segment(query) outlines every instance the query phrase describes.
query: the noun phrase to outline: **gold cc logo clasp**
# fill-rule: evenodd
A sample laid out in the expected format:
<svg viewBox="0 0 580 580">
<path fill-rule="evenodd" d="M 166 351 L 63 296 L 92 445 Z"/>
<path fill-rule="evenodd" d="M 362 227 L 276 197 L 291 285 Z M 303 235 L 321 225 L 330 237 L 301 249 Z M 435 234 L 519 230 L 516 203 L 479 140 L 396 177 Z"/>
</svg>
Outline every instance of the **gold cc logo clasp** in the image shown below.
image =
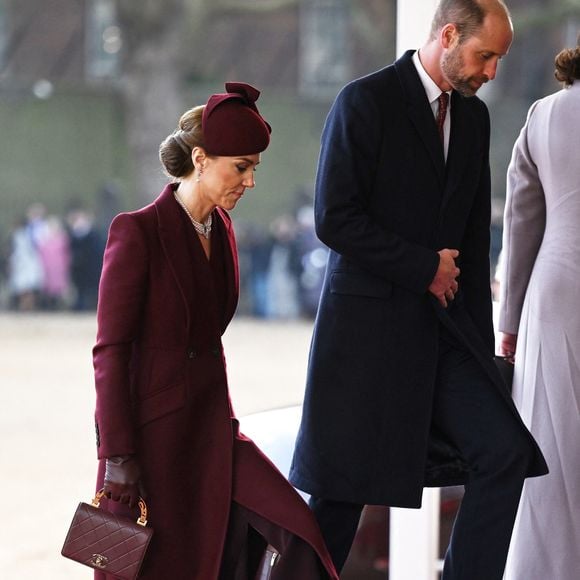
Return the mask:
<svg viewBox="0 0 580 580">
<path fill-rule="evenodd" d="M 98 554 L 93 554 L 90 561 L 92 565 L 96 567 L 97 568 L 102 569 L 106 568 L 106 567 L 108 563 L 108 558 L 105 556 Z"/>
</svg>

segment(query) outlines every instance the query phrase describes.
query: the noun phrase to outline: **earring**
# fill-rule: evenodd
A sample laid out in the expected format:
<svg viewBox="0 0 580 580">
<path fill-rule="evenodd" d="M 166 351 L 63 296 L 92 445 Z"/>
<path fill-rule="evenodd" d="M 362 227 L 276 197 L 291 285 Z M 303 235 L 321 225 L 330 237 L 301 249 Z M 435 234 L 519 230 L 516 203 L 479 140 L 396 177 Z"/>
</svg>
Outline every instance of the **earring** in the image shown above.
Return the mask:
<svg viewBox="0 0 580 580">
<path fill-rule="evenodd" d="M 199 183 L 201 181 L 201 177 L 203 173 L 203 167 L 200 167 L 198 171 L 198 174 L 195 181 Z"/>
</svg>

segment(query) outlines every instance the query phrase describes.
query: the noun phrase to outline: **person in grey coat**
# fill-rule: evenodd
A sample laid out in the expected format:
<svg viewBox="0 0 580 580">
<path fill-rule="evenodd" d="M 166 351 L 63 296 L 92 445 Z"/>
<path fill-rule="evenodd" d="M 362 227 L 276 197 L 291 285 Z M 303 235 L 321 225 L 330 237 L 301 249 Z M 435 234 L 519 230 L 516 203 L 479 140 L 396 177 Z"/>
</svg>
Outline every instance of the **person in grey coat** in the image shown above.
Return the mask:
<svg viewBox="0 0 580 580">
<path fill-rule="evenodd" d="M 525 482 L 506 567 L 506 580 L 543 580 L 548 578 L 560 580 L 577 580 L 580 568 L 578 543 L 580 536 L 580 443 L 580 312 L 578 306 L 578 289 L 580 285 L 580 166 L 580 41 L 578 47 L 561 51 L 556 58 L 556 78 L 564 83 L 563 89 L 534 103 L 529 110 L 526 122 L 515 144 L 508 172 L 503 245 L 504 272 L 500 277 L 500 309 L 501 353 L 515 359 L 513 397 L 524 421 L 543 449 L 550 471 L 547 477 Z"/>
<path fill-rule="evenodd" d="M 347 558 L 364 504 L 420 507 L 423 486 L 465 484 L 466 491 L 445 562 L 444 580 L 500 580 L 524 478 L 547 471 L 540 451 L 520 418 L 493 362 L 494 340 L 491 311 L 489 259 L 490 223 L 489 116 L 485 104 L 474 96 L 483 83 L 494 79 L 499 60 L 508 52 L 514 34 L 507 9 L 500 0 L 443 0 L 436 11 L 430 38 L 419 51 L 408 51 L 394 64 L 348 84 L 337 97 L 325 124 L 316 182 L 315 211 L 317 234 L 330 250 L 310 351 L 304 407 L 290 475 L 290 482 L 307 493 L 338 571 Z"/>
</svg>

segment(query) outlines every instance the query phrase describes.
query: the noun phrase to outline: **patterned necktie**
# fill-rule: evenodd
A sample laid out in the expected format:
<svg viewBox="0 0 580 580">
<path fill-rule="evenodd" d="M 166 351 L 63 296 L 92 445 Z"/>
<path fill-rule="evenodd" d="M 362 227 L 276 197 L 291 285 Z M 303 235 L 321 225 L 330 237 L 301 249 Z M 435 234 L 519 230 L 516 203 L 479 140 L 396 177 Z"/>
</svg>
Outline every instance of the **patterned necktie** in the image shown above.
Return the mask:
<svg viewBox="0 0 580 580">
<path fill-rule="evenodd" d="M 446 116 L 449 99 L 448 93 L 443 92 L 438 98 L 437 126 L 442 144 L 444 144 L 444 124 Z"/>
</svg>

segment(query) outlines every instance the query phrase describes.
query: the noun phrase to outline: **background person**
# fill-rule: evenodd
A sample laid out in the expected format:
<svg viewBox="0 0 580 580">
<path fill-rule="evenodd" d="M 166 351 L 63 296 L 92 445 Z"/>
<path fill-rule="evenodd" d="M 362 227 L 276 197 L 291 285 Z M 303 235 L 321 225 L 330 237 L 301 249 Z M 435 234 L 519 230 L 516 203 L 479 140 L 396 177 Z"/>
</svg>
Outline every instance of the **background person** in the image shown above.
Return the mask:
<svg viewBox="0 0 580 580">
<path fill-rule="evenodd" d="M 40 299 L 43 282 L 43 267 L 37 244 L 31 230 L 27 219 L 23 218 L 14 228 L 11 234 L 8 255 L 8 273 L 7 282 L 10 306 L 19 311 L 29 311 L 37 309 L 40 304 Z"/>
<path fill-rule="evenodd" d="M 494 79 L 499 61 L 508 51 L 514 35 L 506 6 L 498 0 L 441 0 L 436 12 L 429 40 L 418 52 L 410 50 L 391 66 L 349 84 L 339 93 L 325 124 L 316 182 L 315 207 L 317 233 L 330 252 L 310 353 L 305 404 L 289 480 L 312 496 L 311 503 L 338 571 L 346 561 L 364 504 L 420 507 L 423 486 L 465 484 L 465 493 L 446 556 L 443 574 L 444 580 L 501 580 L 524 478 L 546 472 L 543 457 L 519 416 L 495 366 L 489 267 L 490 229 L 489 115 L 485 104 L 474 96 L 483 84 Z"/>
<path fill-rule="evenodd" d="M 253 580 L 268 542 L 282 554 L 273 570 L 272 580 L 307 580 L 337 578 L 310 510 L 286 480 L 246 437 L 240 434 L 230 403 L 221 337 L 235 311 L 238 295 L 237 249 L 229 212 L 254 184 L 254 172 L 269 141 L 270 128 L 254 105 L 260 91 L 244 83 L 226 83 L 226 93 L 211 96 L 206 105 L 186 111 L 177 128 L 160 146 L 160 159 L 172 180 L 153 203 L 137 211 L 118 215 L 111 224 L 99 290 L 97 342 L 94 351 L 97 443 L 99 460 L 98 484 L 114 500 L 106 508 L 124 514 L 145 489 L 154 535 L 140 578 L 154 580 Z M 97 580 L 107 576 L 96 571 Z"/>
<path fill-rule="evenodd" d="M 67 212 L 66 218 L 68 231 L 71 260 L 70 265 L 70 273 L 71 281 L 74 287 L 74 297 L 73 310 L 78 311 L 88 311 L 96 309 L 100 274 L 101 274 L 104 245 L 104 239 L 95 224 L 93 214 L 81 204 L 73 203 Z"/>
<path fill-rule="evenodd" d="M 580 46 L 559 52 L 556 58 L 556 78 L 565 84 L 563 89 L 534 103 L 530 109 L 526 122 L 515 144 L 507 178 L 507 195 L 504 226 L 499 329 L 502 333 L 501 353 L 515 358 L 513 397 L 522 417 L 544 452 L 550 471 L 546 477 L 525 482 L 506 567 L 506 580 L 543 580 L 549 578 L 560 580 L 577 580 L 580 568 L 578 541 L 580 534 L 580 435 L 580 316 L 578 306 L 578 289 L 580 282 L 580 169 L 577 161 L 580 148 Z"/>
<path fill-rule="evenodd" d="M 67 299 L 70 292 L 70 253 L 69 236 L 60 218 L 55 215 L 48 215 L 46 219 L 46 225 L 44 232 L 37 245 L 43 268 L 42 307 L 47 310 L 62 310 L 67 304 Z"/>
</svg>

